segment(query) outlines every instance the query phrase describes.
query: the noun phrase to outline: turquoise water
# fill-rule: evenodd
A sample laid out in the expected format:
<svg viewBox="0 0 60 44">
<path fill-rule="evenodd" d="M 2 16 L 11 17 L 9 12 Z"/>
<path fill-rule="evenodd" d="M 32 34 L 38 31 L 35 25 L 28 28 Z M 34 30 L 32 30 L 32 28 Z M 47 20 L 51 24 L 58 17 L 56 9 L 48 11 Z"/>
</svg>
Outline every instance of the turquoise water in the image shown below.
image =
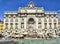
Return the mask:
<svg viewBox="0 0 60 44">
<path fill-rule="evenodd" d="M 0 44 L 60 44 L 60 38 L 56 38 L 58 39 L 49 39 L 51 40 L 43 39 L 26 39 L 14 40 L 0 40 Z"/>
</svg>

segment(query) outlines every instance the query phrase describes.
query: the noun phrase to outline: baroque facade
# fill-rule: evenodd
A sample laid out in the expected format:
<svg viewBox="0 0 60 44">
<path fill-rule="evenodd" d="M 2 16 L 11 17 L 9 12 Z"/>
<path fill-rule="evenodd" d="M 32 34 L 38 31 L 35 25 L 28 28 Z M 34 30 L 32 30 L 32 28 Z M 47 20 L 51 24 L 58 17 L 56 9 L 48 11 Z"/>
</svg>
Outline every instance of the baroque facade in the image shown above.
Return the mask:
<svg viewBox="0 0 60 44">
<path fill-rule="evenodd" d="M 42 35 L 46 34 L 45 35 L 48 33 L 52 33 L 54 37 L 56 35 L 55 31 L 56 32 L 58 28 L 58 19 L 57 14 L 58 16 L 57 12 L 53 11 L 44 11 L 44 8 L 42 7 L 35 7 L 35 5 L 31 2 L 30 2 L 27 7 L 19 7 L 18 11 L 17 12 L 15 11 L 9 11 L 8 13 L 8 11 L 4 13 L 4 32 L 5 34 L 3 35 L 7 36 L 10 35 L 15 32 L 15 33 L 19 33 L 23 35 L 24 34 L 32 33 L 36 33 L 40 35 L 44 34 Z"/>
</svg>

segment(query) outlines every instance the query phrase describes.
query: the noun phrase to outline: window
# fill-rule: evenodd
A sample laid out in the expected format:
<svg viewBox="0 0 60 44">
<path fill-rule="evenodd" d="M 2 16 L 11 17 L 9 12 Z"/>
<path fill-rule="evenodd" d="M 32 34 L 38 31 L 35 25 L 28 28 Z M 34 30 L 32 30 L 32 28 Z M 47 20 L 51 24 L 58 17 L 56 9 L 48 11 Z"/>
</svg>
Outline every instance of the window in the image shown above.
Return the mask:
<svg viewBox="0 0 60 44">
<path fill-rule="evenodd" d="M 15 29 L 18 29 L 18 23 L 15 23 Z"/>
<path fill-rule="evenodd" d="M 44 18 L 44 22 L 47 22 L 46 18 L 45 20 Z"/>
<path fill-rule="evenodd" d="M 49 22 L 53 22 L 52 21 L 49 17 Z"/>
<path fill-rule="evenodd" d="M 53 28 L 52 27 L 52 23 L 49 23 L 49 29 Z"/>
<path fill-rule="evenodd" d="M 51 17 L 51 14 L 49 14 L 49 17 Z"/>
<path fill-rule="evenodd" d="M 8 17 L 8 15 L 5 16 Z"/>
<path fill-rule="evenodd" d="M 5 23 L 5 27 L 6 25 L 5 29 L 8 29 L 8 23 Z"/>
<path fill-rule="evenodd" d="M 54 19 L 54 22 L 56 22 L 56 19 Z"/>
<path fill-rule="evenodd" d="M 47 29 L 47 23 L 43 24 L 45 25 L 45 29 Z"/>
<path fill-rule="evenodd" d="M 13 17 L 13 15 L 10 16 Z"/>
<path fill-rule="evenodd" d="M 24 23 L 21 23 L 21 28 L 24 28 Z"/>
<path fill-rule="evenodd" d="M 8 29 L 8 26 L 6 26 L 5 29 Z"/>
<path fill-rule="evenodd" d="M 10 23 L 10 29 L 13 29 L 13 23 Z"/>
<path fill-rule="evenodd" d="M 8 18 L 4 21 L 7 22 L 9 21 Z"/>
<path fill-rule="evenodd" d="M 41 28 L 41 23 L 39 23 L 38 26 L 38 28 Z"/>
<path fill-rule="evenodd" d="M 23 17 L 22 19 L 21 19 L 23 23 L 24 21 Z"/>
<path fill-rule="evenodd" d="M 11 17 L 10 22 L 13 22 L 13 18 L 12 19 Z"/>
<path fill-rule="evenodd" d="M 40 21 L 38 22 L 38 28 L 41 28 L 41 22 Z M 40 19 L 39 19 L 40 20 Z"/>
<path fill-rule="evenodd" d="M 18 22 L 18 19 L 16 17 L 15 22 Z"/>
<path fill-rule="evenodd" d="M 10 23 L 10 25 L 13 25 L 13 23 Z"/>
<path fill-rule="evenodd" d="M 47 18 L 50 16 L 46 15 Z"/>
<path fill-rule="evenodd" d="M 5 25 L 8 25 L 8 23 L 5 23 Z"/>
<path fill-rule="evenodd" d="M 41 22 L 41 21 L 40 17 L 38 21 Z"/>
<path fill-rule="evenodd" d="M 56 17 L 55 13 L 54 16 L 55 17 Z"/>
<path fill-rule="evenodd" d="M 37 23 L 40 24 L 41 24 L 41 22 Z"/>
<path fill-rule="evenodd" d="M 56 23 L 54 23 L 54 29 L 58 28 L 56 27 Z"/>
</svg>

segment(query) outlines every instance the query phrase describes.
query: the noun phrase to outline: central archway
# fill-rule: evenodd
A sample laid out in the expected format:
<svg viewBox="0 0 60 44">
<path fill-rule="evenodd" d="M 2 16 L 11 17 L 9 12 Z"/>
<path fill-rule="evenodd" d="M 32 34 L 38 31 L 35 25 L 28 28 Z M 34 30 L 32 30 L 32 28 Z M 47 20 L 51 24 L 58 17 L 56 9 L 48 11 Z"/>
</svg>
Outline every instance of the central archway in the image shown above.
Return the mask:
<svg viewBox="0 0 60 44">
<path fill-rule="evenodd" d="M 34 18 L 29 18 L 28 21 L 28 27 L 27 25 L 29 32 L 33 32 L 35 28 L 35 22 Z"/>
</svg>

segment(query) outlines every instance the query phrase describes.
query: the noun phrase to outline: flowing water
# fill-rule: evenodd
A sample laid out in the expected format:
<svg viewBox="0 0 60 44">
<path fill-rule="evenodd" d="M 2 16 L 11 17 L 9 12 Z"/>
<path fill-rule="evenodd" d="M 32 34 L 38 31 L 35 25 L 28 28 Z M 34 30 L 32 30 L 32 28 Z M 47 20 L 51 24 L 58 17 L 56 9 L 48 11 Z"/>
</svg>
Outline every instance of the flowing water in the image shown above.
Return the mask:
<svg viewBox="0 0 60 44">
<path fill-rule="evenodd" d="M 60 38 L 55 38 L 57 39 L 47 39 L 49 40 L 45 39 L 19 39 L 21 40 L 17 39 L 19 40 L 14 39 L 16 40 L 0 40 L 0 44 L 60 44 Z"/>
</svg>

